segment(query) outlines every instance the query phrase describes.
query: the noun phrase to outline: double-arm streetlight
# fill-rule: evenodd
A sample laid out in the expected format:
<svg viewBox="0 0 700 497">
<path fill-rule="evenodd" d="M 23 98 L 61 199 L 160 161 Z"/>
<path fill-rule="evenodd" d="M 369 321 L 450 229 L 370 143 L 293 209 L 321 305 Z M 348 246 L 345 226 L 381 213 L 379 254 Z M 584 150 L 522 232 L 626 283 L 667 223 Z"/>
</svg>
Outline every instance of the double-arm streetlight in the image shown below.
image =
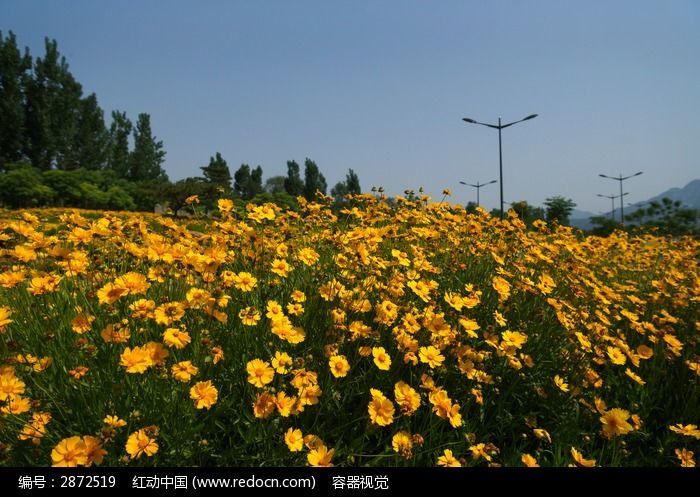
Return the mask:
<svg viewBox="0 0 700 497">
<path fill-rule="evenodd" d="M 468 118 L 463 118 L 462 120 L 468 123 L 486 126 L 498 130 L 499 146 L 499 174 L 500 196 L 500 218 L 503 219 L 504 215 L 503 184 L 502 161 L 502 151 L 501 130 L 508 127 L 521 122 L 532 119 L 538 116 L 538 114 L 532 114 L 522 119 L 506 124 L 502 124 L 500 116 L 498 119 L 498 124 L 492 124 L 484 123 Z"/>
<path fill-rule="evenodd" d="M 622 182 L 627 179 L 641 175 L 643 172 L 641 171 L 629 176 L 623 177 L 621 173 L 620 173 L 619 177 L 610 176 L 603 174 L 599 174 L 600 177 L 606 178 L 619 181 L 620 185 L 620 193 L 619 198 L 620 196 L 621 218 L 621 225 L 624 225 L 624 219 L 623 194 L 623 189 Z"/>
<path fill-rule="evenodd" d="M 461 181 L 459 182 L 460 184 L 475 187 L 477 190 L 477 207 L 481 206 L 480 205 L 480 199 L 479 194 L 480 188 L 497 182 L 496 180 L 492 180 L 492 181 L 486 183 L 480 184 L 477 180 L 477 184 L 472 184 Z"/>
<path fill-rule="evenodd" d="M 614 209 L 615 211 L 614 199 L 618 197 L 618 195 L 613 195 L 609 196 L 607 195 L 597 194 L 598 197 L 608 198 L 612 200 L 612 204 L 611 217 L 614 221 Z M 628 192 L 625 192 L 624 195 L 628 195 Z"/>
</svg>

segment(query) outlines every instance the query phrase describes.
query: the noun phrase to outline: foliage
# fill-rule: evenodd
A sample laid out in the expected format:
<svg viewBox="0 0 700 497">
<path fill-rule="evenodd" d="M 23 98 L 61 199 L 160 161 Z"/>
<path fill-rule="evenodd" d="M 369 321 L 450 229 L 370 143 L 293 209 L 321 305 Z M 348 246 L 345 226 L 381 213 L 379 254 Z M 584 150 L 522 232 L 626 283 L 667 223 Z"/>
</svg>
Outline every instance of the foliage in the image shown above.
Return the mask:
<svg viewBox="0 0 700 497">
<path fill-rule="evenodd" d="M 310 202 L 300 196 L 298 211 L 287 211 L 271 203 L 256 204 L 220 199 L 216 217 L 204 217 L 193 208 L 194 218 L 55 209 L 4 211 L 0 222 L 0 465 L 256 466 L 261 465 L 425 466 L 429 465 L 656 466 L 693 465 L 700 446 L 697 414 L 700 410 L 700 350 L 696 335 L 699 298 L 697 240 L 616 232 L 607 238 L 579 236 L 570 228 L 537 220 L 529 231 L 512 209 L 504 220 L 429 199 L 386 198 L 382 193 L 352 197 L 357 208 L 340 218 L 333 213 L 328 196 Z M 42 177 L 38 171 L 19 166 L 9 171 Z M 81 194 L 101 196 L 90 187 Z"/>
<path fill-rule="evenodd" d="M 641 231 L 652 231 L 661 235 L 681 236 L 685 235 L 700 234 L 700 228 L 698 225 L 698 211 L 695 209 L 684 207 L 681 201 L 674 201 L 670 198 L 664 197 L 660 202 L 652 201 L 646 208 L 642 208 L 626 216 L 626 222 L 638 227 Z"/>
<path fill-rule="evenodd" d="M 577 204 L 572 200 L 558 195 L 556 196 L 550 197 L 545 200 L 544 204 L 546 208 L 546 220 L 549 222 L 556 222 L 562 225 L 569 225 L 569 221 L 570 215 Z"/>
<path fill-rule="evenodd" d="M 287 193 L 293 197 L 297 197 L 303 194 L 304 190 L 304 183 L 300 176 L 300 168 L 298 162 L 291 160 L 293 161 L 287 161 L 287 176 L 284 182 L 284 187 Z"/>
</svg>

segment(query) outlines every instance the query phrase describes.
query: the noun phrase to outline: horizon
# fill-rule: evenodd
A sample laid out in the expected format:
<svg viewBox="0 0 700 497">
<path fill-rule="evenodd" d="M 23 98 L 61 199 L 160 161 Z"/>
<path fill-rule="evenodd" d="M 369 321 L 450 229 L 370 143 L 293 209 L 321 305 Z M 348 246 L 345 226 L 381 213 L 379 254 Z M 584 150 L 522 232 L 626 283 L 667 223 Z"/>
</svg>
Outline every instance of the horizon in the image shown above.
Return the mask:
<svg viewBox="0 0 700 497">
<path fill-rule="evenodd" d="M 619 195 L 619 183 L 599 177 L 645 173 L 624 183 L 627 206 L 697 180 L 700 115 L 690 112 L 700 104 L 700 66 L 692 62 L 700 49 L 700 4 L 688 0 L 667 3 L 627 1 L 581 5 L 555 1 L 478 3 L 448 1 L 429 6 L 418 2 L 270 2 L 260 3 L 112 2 L 98 6 L 86 1 L 58 2 L 43 1 L 4 4 L 0 32 L 15 32 L 20 48 L 29 47 L 32 57 L 43 56 L 44 37 L 55 40 L 85 95 L 95 92 L 109 125 L 111 110 L 125 110 L 133 121 L 141 111 L 150 114 L 154 133 L 166 149 L 165 169 L 172 181 L 195 175 L 219 151 L 233 173 L 243 163 L 263 167 L 264 179 L 286 173 L 286 160 L 314 159 L 327 180 L 329 191 L 352 168 L 358 175 L 364 192 L 382 185 L 390 196 L 421 187 L 437 202 L 444 188 L 451 190 L 450 202 L 464 204 L 477 199 L 475 190 L 458 182 L 485 183 L 498 178 L 498 132 L 461 121 L 465 117 L 486 123 L 511 122 L 536 113 L 539 117 L 503 130 L 504 201 L 525 200 L 536 207 L 555 194 L 573 199 L 577 209 L 595 214 L 610 212 L 610 200 L 595 195 Z M 480 190 L 481 203 L 488 211 L 499 206 L 498 183 Z"/>
</svg>

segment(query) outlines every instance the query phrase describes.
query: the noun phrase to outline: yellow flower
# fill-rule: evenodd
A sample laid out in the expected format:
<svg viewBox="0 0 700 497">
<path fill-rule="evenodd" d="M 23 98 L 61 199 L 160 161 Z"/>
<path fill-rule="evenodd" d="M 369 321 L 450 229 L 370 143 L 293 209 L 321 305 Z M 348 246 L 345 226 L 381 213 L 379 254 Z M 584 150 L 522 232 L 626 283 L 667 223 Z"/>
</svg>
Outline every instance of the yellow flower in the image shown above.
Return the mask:
<svg viewBox="0 0 700 497">
<path fill-rule="evenodd" d="M 107 452 L 102 445 L 102 439 L 92 436 L 84 436 L 83 440 L 85 447 L 85 454 L 87 458 L 86 466 L 90 466 L 93 464 L 101 464 Z"/>
<path fill-rule="evenodd" d="M 566 381 L 558 375 L 555 375 L 554 380 L 555 385 L 562 391 L 565 392 L 569 392 L 569 387 L 568 383 L 564 382 Z"/>
<path fill-rule="evenodd" d="M 374 358 L 374 362 L 377 367 L 381 370 L 388 371 L 391 365 L 391 359 L 383 347 L 372 347 L 372 354 Z"/>
<path fill-rule="evenodd" d="M 533 431 L 536 437 L 542 440 L 546 440 L 547 442 L 551 444 L 552 440 L 550 435 L 546 430 L 538 428 L 534 428 Z"/>
<path fill-rule="evenodd" d="M 25 391 L 25 383 L 10 373 L 0 374 L 0 401 L 3 401 L 14 398 L 19 395 L 23 394 Z"/>
<path fill-rule="evenodd" d="M 320 258 L 319 254 L 311 248 L 306 248 L 302 249 L 297 253 L 297 258 L 302 261 L 305 265 L 310 266 L 314 265 Z"/>
<path fill-rule="evenodd" d="M 148 368 L 154 364 L 147 350 L 141 347 L 135 347 L 132 349 L 127 346 L 120 357 L 120 364 L 126 368 L 126 372 L 131 373 L 144 373 Z"/>
<path fill-rule="evenodd" d="M 500 301 L 504 301 L 508 299 L 510 295 L 511 286 L 509 282 L 503 278 L 499 276 L 495 276 L 492 280 L 492 285 L 494 289 L 498 292 Z"/>
<path fill-rule="evenodd" d="M 337 378 L 343 377 L 347 376 L 350 366 L 345 356 L 343 355 L 335 355 L 330 358 L 329 363 L 330 370 L 333 376 Z"/>
<path fill-rule="evenodd" d="M 126 426 L 127 422 L 115 415 L 107 415 L 103 420 L 104 423 L 114 428 L 118 428 L 121 427 Z"/>
<path fill-rule="evenodd" d="M 167 326 L 171 325 L 174 322 L 179 321 L 184 317 L 185 311 L 185 307 L 183 303 L 179 302 L 172 302 L 159 305 L 154 312 L 154 317 L 157 323 Z"/>
<path fill-rule="evenodd" d="M 412 456 L 413 439 L 409 433 L 405 431 L 398 431 L 392 438 L 392 447 L 394 451 L 398 453 L 403 457 L 407 459 L 411 458 Z"/>
<path fill-rule="evenodd" d="M 284 438 L 287 446 L 291 452 L 297 452 L 302 450 L 304 445 L 303 442 L 303 435 L 300 429 L 295 429 L 290 427 L 285 434 Z"/>
<path fill-rule="evenodd" d="M 461 467 L 462 465 L 453 455 L 453 451 L 449 449 L 445 449 L 442 456 L 438 457 L 437 464 L 438 466 L 447 467 Z"/>
<path fill-rule="evenodd" d="M 230 213 L 233 209 L 234 205 L 232 200 L 228 199 L 220 199 L 217 201 L 217 205 L 220 212 L 225 213 Z"/>
<path fill-rule="evenodd" d="M 195 366 L 189 361 L 182 361 L 172 365 L 171 369 L 171 373 L 174 378 L 179 381 L 184 382 L 188 382 L 192 377 L 198 373 L 199 369 Z"/>
<path fill-rule="evenodd" d="M 238 315 L 241 320 L 242 324 L 246 326 L 254 326 L 260 321 L 261 317 L 260 313 L 253 307 L 247 307 L 239 311 Z"/>
<path fill-rule="evenodd" d="M 625 435 L 634 429 L 626 420 L 630 418 L 630 414 L 628 411 L 618 408 L 613 408 L 604 413 L 600 420 L 603 425 L 603 435 L 609 439 L 613 436 L 618 435 Z"/>
<path fill-rule="evenodd" d="M 114 303 L 122 296 L 127 294 L 127 289 L 121 286 L 117 286 L 114 282 L 109 282 L 97 291 L 98 300 L 100 304 L 109 305 Z"/>
<path fill-rule="evenodd" d="M 195 406 L 198 410 L 204 408 L 209 409 L 218 401 L 218 391 L 209 379 L 208 381 L 201 381 L 192 386 L 189 392 L 190 394 L 190 398 L 195 401 Z"/>
<path fill-rule="evenodd" d="M 12 313 L 11 309 L 8 307 L 0 307 L 0 333 L 2 333 L 9 324 L 14 321 L 9 318 Z"/>
<path fill-rule="evenodd" d="M 285 352 L 281 352 L 277 351 L 274 358 L 271 359 L 272 366 L 278 374 L 286 374 L 289 370 L 293 363 L 292 358 Z"/>
<path fill-rule="evenodd" d="M 674 432 L 678 434 L 686 436 L 693 437 L 700 440 L 700 431 L 695 424 L 681 425 L 683 424 L 675 424 L 677 425 L 670 426 L 669 429 Z"/>
<path fill-rule="evenodd" d="M 282 259 L 274 259 L 271 264 L 272 268 L 271 271 L 276 274 L 282 277 L 287 277 L 290 271 L 290 267 L 286 260 Z"/>
<path fill-rule="evenodd" d="M 421 402 L 419 393 L 409 385 L 402 381 L 400 381 L 395 384 L 394 393 L 395 399 L 401 410 L 404 415 L 409 416 L 413 414 L 419 407 Z"/>
<path fill-rule="evenodd" d="M 695 467 L 696 463 L 693 457 L 695 453 L 684 448 L 682 449 L 674 449 L 677 457 L 681 463 L 681 467 Z"/>
<path fill-rule="evenodd" d="M 20 396 L 16 396 L 8 400 L 7 399 L 7 404 L 1 407 L 0 410 L 3 414 L 10 414 L 17 415 L 21 414 L 30 410 L 30 403 L 29 399 Z"/>
<path fill-rule="evenodd" d="M 191 341 L 191 337 L 186 331 L 182 331 L 175 328 L 167 328 L 163 334 L 163 340 L 165 344 L 169 347 L 174 347 L 178 349 L 181 349 L 188 345 Z"/>
<path fill-rule="evenodd" d="M 71 327 L 74 332 L 79 334 L 83 334 L 91 329 L 91 325 L 95 318 L 94 316 L 81 312 L 79 312 L 76 316 L 71 322 Z M 1 308 L 0 311 L 1 314 Z"/>
<path fill-rule="evenodd" d="M 126 445 L 126 451 L 132 460 L 139 457 L 144 454 L 149 458 L 158 452 L 159 447 L 154 438 L 149 437 L 149 436 L 143 428 L 129 435 Z"/>
<path fill-rule="evenodd" d="M 370 416 L 371 422 L 379 426 L 386 426 L 392 424 L 395 411 L 395 409 L 392 402 L 384 396 L 382 392 L 373 388 L 370 391 L 372 398 L 368 406 L 368 411 Z"/>
<path fill-rule="evenodd" d="M 249 292 L 253 290 L 257 284 L 257 279 L 251 274 L 247 272 L 239 272 L 234 278 L 234 284 L 237 289 L 244 292 Z"/>
<path fill-rule="evenodd" d="M 296 397 L 292 396 L 288 396 L 284 391 L 279 391 L 276 396 L 274 400 L 276 406 L 279 414 L 283 417 L 287 417 L 291 414 L 292 410 L 295 405 L 297 401 Z"/>
<path fill-rule="evenodd" d="M 430 368 L 436 368 L 442 365 L 445 358 L 440 352 L 441 351 L 432 345 L 427 347 L 421 347 L 419 350 L 419 358 L 422 363 L 427 363 Z"/>
<path fill-rule="evenodd" d="M 86 465 L 87 461 L 86 446 L 84 440 L 78 436 L 62 439 L 54 448 L 51 453 L 52 466 L 57 467 L 75 467 L 79 465 Z"/>
<path fill-rule="evenodd" d="M 624 354 L 619 348 L 612 346 L 607 346 L 607 354 L 613 364 L 620 365 L 625 364 L 627 358 Z"/>
<path fill-rule="evenodd" d="M 259 359 L 255 359 L 248 362 L 246 367 L 248 374 L 248 382 L 257 387 L 262 388 L 273 380 L 275 372 L 268 362 L 263 361 Z"/>
<path fill-rule="evenodd" d="M 307 456 L 307 460 L 310 466 L 315 466 L 330 467 L 334 465 L 331 462 L 334 453 L 334 449 L 328 450 L 325 445 L 321 444 L 320 446 L 310 451 Z"/>
<path fill-rule="evenodd" d="M 536 458 L 531 455 L 526 453 L 522 455 L 521 460 L 525 466 L 530 467 L 540 467 L 538 463 Z"/>
<path fill-rule="evenodd" d="M 255 417 L 260 419 L 264 419 L 270 416 L 274 412 L 276 408 L 275 399 L 271 394 L 267 392 L 263 392 L 257 396 L 255 401 L 253 405 L 253 410 Z"/>
<path fill-rule="evenodd" d="M 571 454 L 574 460 L 576 465 L 580 467 L 594 467 L 597 461 L 594 459 L 589 460 L 584 458 L 582 454 L 575 448 L 571 446 Z"/>
</svg>

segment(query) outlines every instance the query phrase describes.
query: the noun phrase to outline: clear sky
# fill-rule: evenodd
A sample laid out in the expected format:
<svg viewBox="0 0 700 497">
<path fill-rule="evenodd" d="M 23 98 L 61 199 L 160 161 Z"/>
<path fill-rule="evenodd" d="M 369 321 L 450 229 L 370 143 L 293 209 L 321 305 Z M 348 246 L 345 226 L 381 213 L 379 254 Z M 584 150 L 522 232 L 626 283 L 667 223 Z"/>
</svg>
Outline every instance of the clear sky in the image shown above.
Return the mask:
<svg viewBox="0 0 700 497">
<path fill-rule="evenodd" d="M 498 143 L 496 130 L 461 122 L 463 117 L 494 123 L 500 115 L 506 123 L 536 112 L 540 117 L 503 130 L 504 200 L 527 200 L 536 206 L 557 193 L 572 198 L 581 208 L 596 213 L 609 210 L 610 201 L 595 194 L 618 194 L 619 183 L 597 175 L 644 174 L 625 182 L 626 202 L 640 201 L 700 177 L 700 0 L 500 1 L 263 0 L 257 1 L 74 1 L 0 0 L 0 31 L 16 33 L 20 46 L 29 46 L 33 56 L 43 55 L 43 37 L 54 38 L 85 93 L 95 92 L 108 122 L 111 110 L 124 110 L 134 122 L 139 112 L 150 113 L 154 133 L 166 146 L 166 170 L 172 180 L 197 175 L 213 153 L 220 151 L 233 171 L 242 163 L 263 166 L 264 178 L 286 173 L 286 160 L 314 159 L 326 177 L 330 188 L 352 167 L 358 174 L 364 191 L 381 184 L 390 195 L 421 186 L 437 201 L 443 188 L 451 188 L 454 203 L 475 200 L 475 189 L 458 184 L 498 179 Z M 491 209 L 499 204 L 497 183 L 481 189 L 481 204 Z"/>
</svg>

